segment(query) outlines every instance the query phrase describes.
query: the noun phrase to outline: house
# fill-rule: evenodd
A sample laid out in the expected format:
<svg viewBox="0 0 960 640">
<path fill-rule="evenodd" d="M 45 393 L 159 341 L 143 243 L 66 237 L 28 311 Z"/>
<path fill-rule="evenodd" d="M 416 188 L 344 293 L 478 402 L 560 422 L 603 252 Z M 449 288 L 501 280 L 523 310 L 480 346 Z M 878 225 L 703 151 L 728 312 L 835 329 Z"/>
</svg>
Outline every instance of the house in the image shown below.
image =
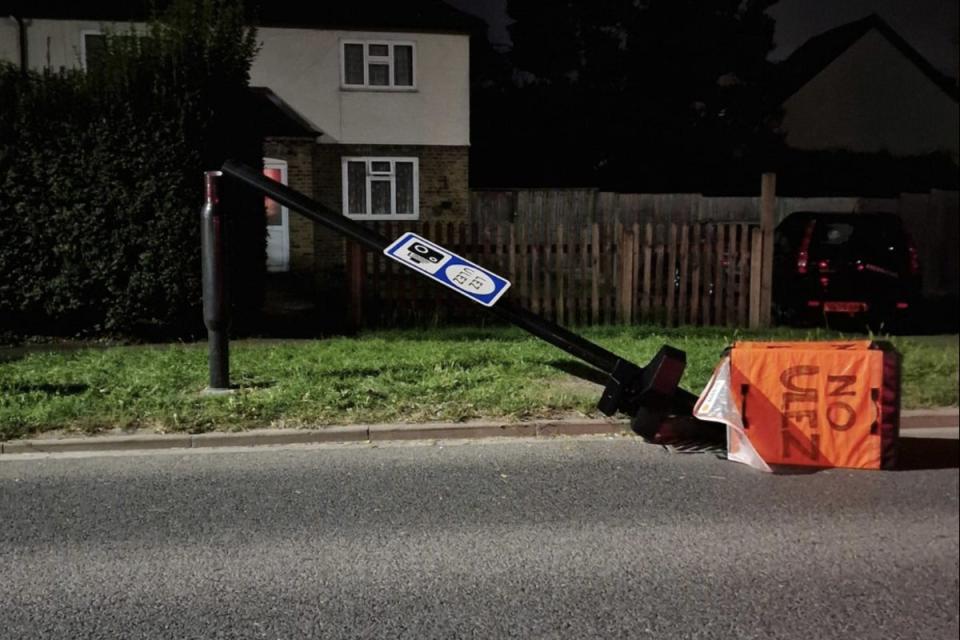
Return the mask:
<svg viewBox="0 0 960 640">
<path fill-rule="evenodd" d="M 793 195 L 875 196 L 861 199 L 857 208 L 898 212 L 913 237 L 923 263 L 923 295 L 951 300 L 955 309 L 958 290 L 957 170 L 960 153 L 960 112 L 957 83 L 940 72 L 878 16 L 874 14 L 811 38 L 778 66 L 778 83 L 775 101 L 782 113 L 781 127 L 788 148 L 778 181 Z"/>
<path fill-rule="evenodd" d="M 860 153 L 884 152 L 896 157 L 924 156 L 945 151 L 957 163 L 960 141 L 960 119 L 957 84 L 937 70 L 876 14 L 841 26 L 810 39 L 778 66 L 778 103 L 782 110 L 782 129 L 789 148 L 806 151 L 839 150 Z"/>
<path fill-rule="evenodd" d="M 266 133 L 264 171 L 349 217 L 366 221 L 465 220 L 468 212 L 468 153 L 470 141 L 469 37 L 483 23 L 436 0 L 398 3 L 381 0 L 352 0 L 348 2 L 262 3 L 256 25 L 260 49 L 250 72 L 260 126 Z M 34 69 L 84 67 L 94 55 L 105 31 L 145 20 L 147 2 L 47 3 L 23 3 L 22 15 L 0 18 L 0 58 Z M 340 237 L 268 201 L 268 270 L 293 275 L 305 291 L 344 264 L 344 242 Z"/>
</svg>

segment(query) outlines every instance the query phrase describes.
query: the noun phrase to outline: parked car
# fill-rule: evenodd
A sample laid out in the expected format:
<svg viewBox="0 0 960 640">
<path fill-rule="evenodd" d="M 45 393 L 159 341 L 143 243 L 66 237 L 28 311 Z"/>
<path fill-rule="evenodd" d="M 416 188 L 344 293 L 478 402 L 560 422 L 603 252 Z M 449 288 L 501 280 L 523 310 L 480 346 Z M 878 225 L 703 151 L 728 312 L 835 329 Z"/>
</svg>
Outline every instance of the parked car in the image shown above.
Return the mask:
<svg viewBox="0 0 960 640">
<path fill-rule="evenodd" d="M 874 330 L 892 330 L 904 326 L 920 296 L 920 263 L 916 249 L 898 216 L 887 213 L 837 213 L 797 212 L 788 216 L 775 230 L 774 272 L 774 308 L 779 322 L 793 324 L 828 321 L 832 318 L 848 318 Z"/>
</svg>

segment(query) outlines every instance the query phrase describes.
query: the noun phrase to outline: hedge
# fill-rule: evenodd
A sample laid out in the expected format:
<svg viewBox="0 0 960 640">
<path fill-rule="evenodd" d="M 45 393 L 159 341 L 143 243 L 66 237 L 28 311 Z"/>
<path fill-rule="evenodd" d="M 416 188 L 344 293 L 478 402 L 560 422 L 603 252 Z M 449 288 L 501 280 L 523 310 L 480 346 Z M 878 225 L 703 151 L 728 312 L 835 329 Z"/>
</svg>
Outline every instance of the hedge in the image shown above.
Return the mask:
<svg viewBox="0 0 960 640">
<path fill-rule="evenodd" d="M 68 71 L 22 74 L 9 64 L 0 69 L 0 328 L 20 334 L 188 337 L 201 329 L 199 229 L 203 170 L 219 167 L 227 156 L 255 164 L 262 161 L 262 141 L 247 119 L 246 100 L 249 67 L 257 49 L 238 2 L 179 0 L 140 32 L 108 33 L 102 58 L 91 72 Z M 247 318 L 259 307 L 264 273 L 265 231 L 261 200 L 249 194 L 227 192 L 224 199 L 231 216 L 233 297 L 239 316 Z"/>
</svg>

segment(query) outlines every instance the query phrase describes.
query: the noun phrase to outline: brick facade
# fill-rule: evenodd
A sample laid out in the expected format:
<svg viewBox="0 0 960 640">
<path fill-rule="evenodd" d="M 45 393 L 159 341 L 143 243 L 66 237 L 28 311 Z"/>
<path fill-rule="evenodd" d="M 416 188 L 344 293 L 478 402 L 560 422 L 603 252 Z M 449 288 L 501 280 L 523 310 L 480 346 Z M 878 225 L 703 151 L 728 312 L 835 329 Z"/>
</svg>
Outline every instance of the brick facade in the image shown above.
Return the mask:
<svg viewBox="0 0 960 640">
<path fill-rule="evenodd" d="M 265 156 L 286 161 L 288 166 L 288 185 L 338 212 L 342 212 L 342 182 L 341 159 L 346 156 L 414 157 L 419 158 L 419 208 L 421 221 L 466 222 L 469 213 L 468 146 L 372 145 L 317 144 L 313 139 L 271 137 L 264 142 Z M 289 217 L 290 261 L 291 272 L 311 279 L 320 291 L 334 279 L 341 278 L 345 263 L 345 241 L 341 236 L 292 212 Z"/>
<path fill-rule="evenodd" d="M 356 156 L 415 157 L 419 159 L 419 208 L 421 221 L 466 222 L 469 213 L 468 146 L 371 145 L 318 144 L 315 151 L 315 182 L 317 186 L 316 199 L 337 211 L 343 211 L 341 158 Z M 344 242 L 340 236 L 321 228 L 315 231 L 315 254 L 319 270 L 345 265 Z"/>
<path fill-rule="evenodd" d="M 419 161 L 420 184 L 419 197 L 421 220 L 436 220 L 448 222 L 463 222 L 467 220 L 469 201 L 468 168 L 468 147 L 454 147 L 402 145 L 356 145 L 322 144 L 317 147 L 317 175 L 316 182 L 320 187 L 319 198 L 326 204 L 340 211 L 342 207 L 341 157 L 350 156 L 417 157 Z"/>
</svg>

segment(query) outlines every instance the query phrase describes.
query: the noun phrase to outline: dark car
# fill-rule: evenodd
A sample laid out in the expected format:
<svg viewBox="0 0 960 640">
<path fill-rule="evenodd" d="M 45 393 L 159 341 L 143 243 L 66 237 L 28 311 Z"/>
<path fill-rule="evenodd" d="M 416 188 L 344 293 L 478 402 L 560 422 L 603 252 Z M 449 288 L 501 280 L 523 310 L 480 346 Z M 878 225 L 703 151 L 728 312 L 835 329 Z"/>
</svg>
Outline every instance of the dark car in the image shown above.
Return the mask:
<svg viewBox="0 0 960 640">
<path fill-rule="evenodd" d="M 874 330 L 891 330 L 904 327 L 920 295 L 920 267 L 917 251 L 898 216 L 890 213 L 829 213 L 797 212 L 788 216 L 775 230 L 774 274 L 774 305 L 779 321 L 787 323 L 823 322 L 832 318 L 848 318 Z"/>
</svg>

